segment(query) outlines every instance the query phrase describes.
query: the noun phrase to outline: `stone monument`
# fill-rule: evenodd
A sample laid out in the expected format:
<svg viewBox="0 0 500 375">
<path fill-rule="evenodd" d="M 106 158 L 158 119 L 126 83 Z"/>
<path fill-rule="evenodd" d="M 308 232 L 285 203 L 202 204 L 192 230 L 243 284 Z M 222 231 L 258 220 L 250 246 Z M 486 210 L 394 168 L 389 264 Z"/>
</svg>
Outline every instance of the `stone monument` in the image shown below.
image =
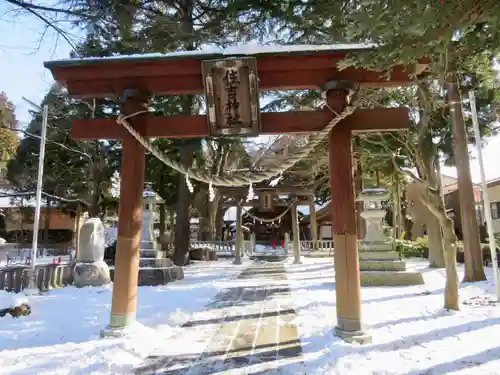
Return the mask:
<svg viewBox="0 0 500 375">
<path fill-rule="evenodd" d="M 162 199 L 158 194 L 153 191 L 150 183 L 145 183 L 145 188 L 143 192 L 142 217 L 140 250 L 140 267 L 168 267 L 172 265 L 171 260 L 167 258 L 166 251 L 161 250 L 161 246 L 157 241 L 154 230 L 154 224 L 157 217 L 157 210 L 158 204 L 163 203 Z"/>
<path fill-rule="evenodd" d="M 142 225 L 141 230 L 141 249 L 145 249 L 158 250 L 159 248 L 154 231 L 154 224 L 156 216 L 156 209 L 159 204 L 164 202 L 161 197 L 153 191 L 150 183 L 147 183 L 144 190 L 143 195 Z"/>
<path fill-rule="evenodd" d="M 365 189 L 358 195 L 358 201 L 362 201 L 365 209 L 359 214 L 366 222 L 366 232 L 363 241 L 366 243 L 376 243 L 385 242 L 382 227 L 382 221 L 386 214 L 385 210 L 382 206 L 382 201 L 389 200 L 389 194 L 386 189 L 375 188 Z"/>
<path fill-rule="evenodd" d="M 386 189 L 374 188 L 369 188 L 362 191 L 358 194 L 357 200 L 362 201 L 364 207 L 360 215 L 366 222 L 367 229 L 364 239 L 359 244 L 360 272 L 361 286 L 395 286 L 418 285 L 424 283 L 422 274 L 418 272 L 410 272 L 406 271 L 406 265 L 397 252 L 393 250 L 393 245 L 387 241 L 383 233 L 383 229 L 382 225 L 386 212 L 381 202 L 389 199 L 389 193 Z"/>
<path fill-rule="evenodd" d="M 99 218 L 90 218 L 81 226 L 79 240 L 79 252 L 76 260 L 77 262 L 73 270 L 73 274 L 75 286 L 79 287 L 92 286 L 99 286 L 111 283 L 110 273 L 108 265 L 104 261 L 105 236 L 103 224 Z"/>
</svg>

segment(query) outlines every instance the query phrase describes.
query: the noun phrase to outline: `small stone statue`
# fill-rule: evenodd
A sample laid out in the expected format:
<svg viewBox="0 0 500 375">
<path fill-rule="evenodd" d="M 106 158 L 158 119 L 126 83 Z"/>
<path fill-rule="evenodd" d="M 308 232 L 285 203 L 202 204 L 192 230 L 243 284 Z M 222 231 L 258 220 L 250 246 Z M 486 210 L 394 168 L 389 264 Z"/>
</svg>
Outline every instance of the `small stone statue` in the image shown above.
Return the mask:
<svg viewBox="0 0 500 375">
<path fill-rule="evenodd" d="M 89 218 L 82 226 L 80 230 L 79 245 L 79 253 L 77 257 L 77 263 L 74 268 L 73 272 L 74 282 L 76 287 L 93 286 L 98 286 L 108 284 L 111 282 L 108 265 L 104 261 L 105 237 L 103 224 L 99 218 Z"/>
</svg>

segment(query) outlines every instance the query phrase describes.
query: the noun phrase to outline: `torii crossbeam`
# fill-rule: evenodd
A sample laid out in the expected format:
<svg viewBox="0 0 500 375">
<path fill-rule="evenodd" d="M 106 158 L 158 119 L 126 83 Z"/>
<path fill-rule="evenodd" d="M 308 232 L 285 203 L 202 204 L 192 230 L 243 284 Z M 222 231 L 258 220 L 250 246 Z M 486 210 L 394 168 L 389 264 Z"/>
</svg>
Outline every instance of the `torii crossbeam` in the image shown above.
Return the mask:
<svg viewBox="0 0 500 375">
<path fill-rule="evenodd" d="M 135 90 L 152 95 L 206 94 L 209 105 L 209 115 L 159 117 L 152 114 L 140 114 L 130 119 L 131 124 L 142 136 L 156 138 L 188 138 L 209 136 L 216 121 L 233 121 L 234 117 L 221 119 L 218 112 L 210 112 L 210 108 L 216 106 L 221 97 L 228 98 L 228 89 L 218 89 L 217 73 L 245 71 L 246 93 L 237 89 L 232 93 L 239 97 L 258 98 L 258 91 L 273 90 L 321 89 L 325 83 L 333 81 L 348 81 L 370 88 L 402 86 L 410 82 L 410 76 L 423 70 L 426 65 L 398 66 L 392 68 L 390 78 L 384 73 L 355 68 L 339 69 L 338 64 L 349 54 L 355 54 L 373 47 L 361 45 L 331 45 L 320 46 L 239 47 L 213 52 L 194 51 L 134 56 L 57 61 L 45 63 L 56 80 L 67 88 L 70 95 L 83 98 L 121 97 L 126 90 Z M 359 110 L 338 124 L 329 135 L 332 222 L 335 244 L 335 264 L 337 321 L 336 334 L 348 341 L 368 342 L 370 337 L 363 329 L 361 317 L 360 280 L 357 243 L 355 203 L 351 149 L 351 134 L 357 132 L 376 132 L 405 130 L 408 124 L 408 110 L 401 108 Z M 118 332 L 135 319 L 140 237 L 142 193 L 146 150 L 114 119 L 89 119 L 73 121 L 72 136 L 76 139 L 119 139 L 123 141 L 118 238 L 110 329 Z M 242 105 L 252 119 L 252 131 L 258 130 L 257 134 L 292 134 L 314 132 L 322 129 L 334 116 L 333 111 L 340 113 L 346 107 L 346 90 L 340 88 L 328 91 L 327 99 L 330 109 L 324 110 L 257 114 L 249 108 L 255 101 L 247 103 L 243 100 Z M 131 97 L 124 103 L 123 112 L 129 114 L 142 110 L 145 97 Z"/>
</svg>

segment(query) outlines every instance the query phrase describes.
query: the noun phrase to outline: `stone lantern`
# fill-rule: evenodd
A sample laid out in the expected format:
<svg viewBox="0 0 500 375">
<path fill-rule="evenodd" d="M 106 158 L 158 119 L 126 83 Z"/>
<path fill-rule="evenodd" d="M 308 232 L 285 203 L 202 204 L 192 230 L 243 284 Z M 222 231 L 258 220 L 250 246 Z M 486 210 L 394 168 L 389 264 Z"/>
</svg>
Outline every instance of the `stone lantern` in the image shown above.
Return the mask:
<svg viewBox="0 0 500 375">
<path fill-rule="evenodd" d="M 389 200 L 389 193 L 386 189 L 378 188 L 368 188 L 361 191 L 358 195 L 357 200 L 363 202 L 364 209 L 359 215 L 365 220 L 367 229 L 363 241 L 370 243 L 377 242 L 384 242 L 385 240 L 382 228 L 382 221 L 386 214 L 385 210 L 382 206 L 382 201 Z"/>
<path fill-rule="evenodd" d="M 141 239 L 141 249 L 152 249 L 157 250 L 158 245 L 156 239 L 154 232 L 154 223 L 156 218 L 157 212 L 156 208 L 158 204 L 163 203 L 163 201 L 161 197 L 153 191 L 150 183 L 146 183 L 145 189 L 143 193 L 142 216 Z"/>
</svg>

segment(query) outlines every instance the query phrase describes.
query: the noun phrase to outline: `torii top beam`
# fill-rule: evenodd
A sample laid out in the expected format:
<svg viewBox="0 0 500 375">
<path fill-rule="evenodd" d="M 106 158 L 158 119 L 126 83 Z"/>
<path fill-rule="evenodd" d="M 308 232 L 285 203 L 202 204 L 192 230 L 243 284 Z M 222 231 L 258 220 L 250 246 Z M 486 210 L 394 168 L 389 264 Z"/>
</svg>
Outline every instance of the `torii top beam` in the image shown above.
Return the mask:
<svg viewBox="0 0 500 375">
<path fill-rule="evenodd" d="M 339 69 L 339 63 L 350 54 L 370 51 L 375 46 L 358 44 L 337 45 L 247 46 L 207 50 L 99 58 L 72 59 L 48 62 L 44 64 L 52 73 L 56 81 L 67 88 L 71 96 L 85 98 L 119 97 L 126 89 L 139 89 L 154 95 L 173 95 L 203 93 L 202 61 L 243 57 L 254 57 L 257 65 L 260 91 L 276 90 L 319 89 L 327 82 L 333 80 L 353 81 L 363 87 L 393 87 L 402 86 L 410 82 L 412 72 L 417 74 L 426 68 L 423 64 L 393 67 L 390 74 L 355 68 Z M 299 111 L 275 113 L 262 113 L 260 134 L 304 133 L 317 131 L 323 128 L 333 116 L 329 110 L 317 111 Z M 206 116 L 177 116 L 159 117 L 149 114 L 142 117 L 143 127 L 142 135 L 148 137 L 183 138 L 204 137 L 209 135 Z M 365 111 L 359 111 L 342 122 L 354 132 L 387 131 L 407 129 L 408 117 L 407 109 L 391 108 Z M 126 131 L 112 119 L 74 120 L 71 136 L 76 139 L 120 139 Z"/>
<path fill-rule="evenodd" d="M 73 59 L 47 62 L 43 65 L 51 71 L 55 80 L 67 87 L 70 95 L 77 97 L 90 97 L 94 98 L 115 96 L 130 88 L 141 89 L 156 95 L 186 94 L 203 93 L 203 86 L 201 61 L 244 56 L 256 57 L 259 75 L 259 86 L 262 91 L 273 90 L 319 89 L 328 80 L 348 80 L 356 82 L 366 87 L 393 87 L 407 84 L 410 80 L 410 74 L 419 72 L 422 68 L 419 64 L 409 67 L 395 66 L 388 78 L 387 73 L 351 68 L 340 70 L 338 65 L 348 54 L 371 50 L 375 46 L 360 44 L 340 44 L 338 45 L 324 45 L 258 46 L 244 46 L 225 49 L 212 49 L 201 51 L 190 51 L 96 58 Z"/>
</svg>

